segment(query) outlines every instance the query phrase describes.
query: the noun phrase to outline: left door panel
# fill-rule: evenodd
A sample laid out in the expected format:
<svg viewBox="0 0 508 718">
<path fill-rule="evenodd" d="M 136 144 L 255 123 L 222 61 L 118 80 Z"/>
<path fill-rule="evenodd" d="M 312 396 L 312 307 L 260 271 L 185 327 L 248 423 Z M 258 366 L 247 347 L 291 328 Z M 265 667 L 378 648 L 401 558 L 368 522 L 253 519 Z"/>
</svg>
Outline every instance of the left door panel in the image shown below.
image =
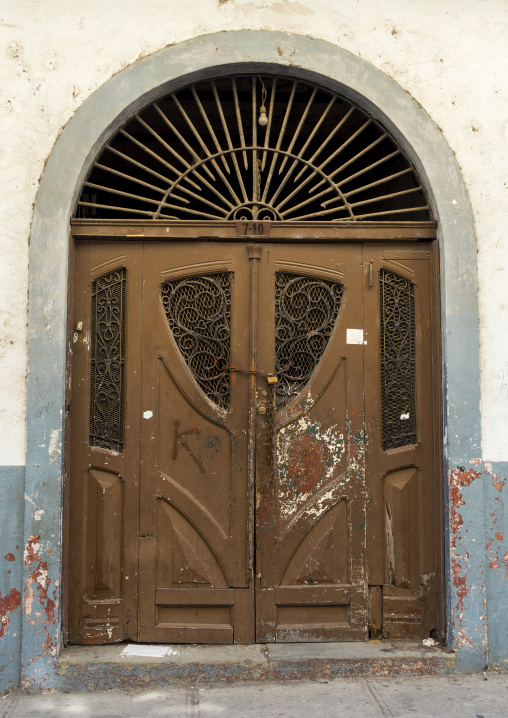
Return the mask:
<svg viewBox="0 0 508 718">
<path fill-rule="evenodd" d="M 252 566 L 249 562 L 249 542 L 253 539 L 248 527 L 249 478 L 248 473 L 248 374 L 230 371 L 230 367 L 249 367 L 249 281 L 247 252 L 243 244 L 225 247 L 214 243 L 168 244 L 145 241 L 143 305 L 144 309 L 142 386 L 140 543 L 139 640 L 153 642 L 215 643 L 248 643 L 254 640 Z"/>
<path fill-rule="evenodd" d="M 72 346 L 72 388 L 70 408 L 71 425 L 69 531 L 69 641 L 80 644 L 108 643 L 137 638 L 138 537 L 139 531 L 139 450 L 141 371 L 142 283 L 143 243 L 133 243 L 121 248 L 115 243 L 78 242 L 76 248 L 74 332 L 70 339 Z"/>
</svg>

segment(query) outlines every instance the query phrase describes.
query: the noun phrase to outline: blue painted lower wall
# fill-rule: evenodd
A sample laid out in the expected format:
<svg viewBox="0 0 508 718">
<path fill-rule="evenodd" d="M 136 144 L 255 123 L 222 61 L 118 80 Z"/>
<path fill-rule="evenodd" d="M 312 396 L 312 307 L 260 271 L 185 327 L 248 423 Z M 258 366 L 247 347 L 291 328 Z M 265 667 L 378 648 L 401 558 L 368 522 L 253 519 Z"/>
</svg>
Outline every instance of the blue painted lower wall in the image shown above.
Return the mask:
<svg viewBox="0 0 508 718">
<path fill-rule="evenodd" d="M 0 691 L 16 688 L 20 681 L 23 577 L 23 529 L 25 468 L 21 466 L 0 466 Z"/>
<path fill-rule="evenodd" d="M 473 466 L 459 466 L 449 471 L 450 539 L 448 588 L 449 602 L 449 640 L 457 655 L 456 670 L 462 672 L 481 671 L 486 665 L 491 669 L 508 669 L 508 509 L 504 509 L 505 495 L 508 490 L 508 462 L 475 462 Z M 23 527 L 25 468 L 20 466 L 5 466 L 0 468 L 0 692 L 18 687 L 20 680 L 23 591 Z M 53 661 L 54 676 L 46 676 L 42 684 L 58 687 L 58 663 Z M 57 553 L 59 549 L 57 538 L 46 535 L 44 543 L 53 544 L 53 550 Z M 35 656 L 25 656 L 25 661 L 30 662 Z"/>
<path fill-rule="evenodd" d="M 508 507 L 505 509 L 504 503 L 508 498 L 508 462 L 498 463 L 486 462 L 484 466 L 485 506 L 485 520 L 486 554 L 485 558 L 486 574 L 486 599 L 488 668 L 497 669 L 508 669 Z"/>
</svg>

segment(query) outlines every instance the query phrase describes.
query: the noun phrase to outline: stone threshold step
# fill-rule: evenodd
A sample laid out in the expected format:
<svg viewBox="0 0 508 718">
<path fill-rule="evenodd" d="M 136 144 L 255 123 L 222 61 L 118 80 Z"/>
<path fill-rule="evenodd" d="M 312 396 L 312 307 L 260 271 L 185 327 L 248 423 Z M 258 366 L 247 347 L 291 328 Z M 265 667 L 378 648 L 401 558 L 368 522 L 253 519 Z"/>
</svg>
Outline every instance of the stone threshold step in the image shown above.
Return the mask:
<svg viewBox="0 0 508 718">
<path fill-rule="evenodd" d="M 448 675 L 454 672 L 455 655 L 443 646 L 426 647 L 419 641 L 370 641 L 365 643 L 332 643 L 312 644 L 306 643 L 241 645 L 174 645 L 141 648 L 142 644 L 123 644 L 103 646 L 72 646 L 63 650 L 59 658 L 59 689 L 67 691 L 86 690 L 105 690 L 124 687 L 158 686 L 183 683 L 192 684 L 229 683 L 238 681 L 323 680 L 345 677 Z M 133 650 L 159 654 L 165 649 L 166 655 L 120 655 L 131 646 Z"/>
</svg>

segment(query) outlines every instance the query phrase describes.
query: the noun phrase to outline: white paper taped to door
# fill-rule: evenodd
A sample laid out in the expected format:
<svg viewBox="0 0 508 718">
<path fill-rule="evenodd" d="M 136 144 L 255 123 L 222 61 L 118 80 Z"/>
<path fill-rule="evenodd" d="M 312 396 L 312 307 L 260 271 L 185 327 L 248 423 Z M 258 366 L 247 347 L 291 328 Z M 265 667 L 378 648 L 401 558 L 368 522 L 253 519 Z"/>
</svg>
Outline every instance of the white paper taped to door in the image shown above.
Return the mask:
<svg viewBox="0 0 508 718">
<path fill-rule="evenodd" d="M 347 344 L 364 344 L 363 333 L 363 329 L 357 329 L 347 328 Z"/>
</svg>

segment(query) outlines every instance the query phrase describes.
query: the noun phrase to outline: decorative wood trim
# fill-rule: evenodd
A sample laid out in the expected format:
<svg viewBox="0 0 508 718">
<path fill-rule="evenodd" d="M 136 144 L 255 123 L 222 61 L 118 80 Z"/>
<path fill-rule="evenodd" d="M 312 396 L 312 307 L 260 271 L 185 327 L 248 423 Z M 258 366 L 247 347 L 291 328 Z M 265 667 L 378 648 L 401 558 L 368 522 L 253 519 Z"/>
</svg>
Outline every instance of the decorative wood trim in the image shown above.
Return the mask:
<svg viewBox="0 0 508 718">
<path fill-rule="evenodd" d="M 206 241 L 211 240 L 219 241 L 252 242 L 252 238 L 239 239 L 236 234 L 236 226 L 234 222 L 214 222 L 170 220 L 138 221 L 74 219 L 71 223 L 72 234 L 76 240 L 102 239 L 127 241 L 132 240 Z M 264 243 L 291 241 L 300 242 L 315 240 L 322 242 L 363 241 L 412 241 L 436 239 L 436 223 L 432 221 L 424 222 L 349 222 L 331 223 L 309 222 L 272 222 L 269 237 L 257 237 L 256 241 Z"/>
</svg>

